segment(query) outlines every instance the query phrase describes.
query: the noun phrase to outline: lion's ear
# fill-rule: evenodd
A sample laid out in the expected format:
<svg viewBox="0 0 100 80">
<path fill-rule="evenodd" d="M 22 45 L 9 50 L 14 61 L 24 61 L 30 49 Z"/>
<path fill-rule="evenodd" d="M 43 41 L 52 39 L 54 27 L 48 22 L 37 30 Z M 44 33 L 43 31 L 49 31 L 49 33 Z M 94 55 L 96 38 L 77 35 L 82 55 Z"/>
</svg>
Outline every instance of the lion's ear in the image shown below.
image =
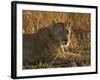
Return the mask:
<svg viewBox="0 0 100 80">
<path fill-rule="evenodd" d="M 54 28 L 55 24 L 54 22 L 53 24 L 49 26 L 51 33 L 53 31 L 54 33 L 55 29 L 55 26 Z"/>
<path fill-rule="evenodd" d="M 70 20 L 66 20 L 65 25 L 68 29 L 69 28 L 72 27 L 72 23 L 74 23 Z"/>
<path fill-rule="evenodd" d="M 55 24 L 57 22 L 54 20 L 53 19 L 52 24 Z"/>
<path fill-rule="evenodd" d="M 50 25 L 49 26 L 49 27 L 52 32 L 53 28 L 52 30 L 53 26 L 57 23 L 56 22 L 55 20 L 52 20 Z"/>
</svg>

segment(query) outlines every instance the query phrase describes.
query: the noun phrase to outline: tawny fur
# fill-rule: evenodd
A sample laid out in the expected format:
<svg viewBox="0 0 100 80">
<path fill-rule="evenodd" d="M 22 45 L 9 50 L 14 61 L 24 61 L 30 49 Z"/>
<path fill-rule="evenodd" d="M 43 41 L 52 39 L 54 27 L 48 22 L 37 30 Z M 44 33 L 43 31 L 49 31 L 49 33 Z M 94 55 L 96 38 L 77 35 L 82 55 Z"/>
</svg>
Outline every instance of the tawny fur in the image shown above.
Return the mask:
<svg viewBox="0 0 100 80">
<path fill-rule="evenodd" d="M 68 46 L 70 38 L 70 27 L 68 26 L 64 23 L 55 23 L 51 25 L 50 25 L 47 27 L 41 29 L 35 33 L 33 34 L 23 34 L 23 64 L 30 64 L 28 63 L 36 64 L 40 62 L 49 62 L 49 61 L 54 59 L 57 55 L 59 55 L 63 54 L 63 49 L 62 51 L 63 46 Z"/>
</svg>

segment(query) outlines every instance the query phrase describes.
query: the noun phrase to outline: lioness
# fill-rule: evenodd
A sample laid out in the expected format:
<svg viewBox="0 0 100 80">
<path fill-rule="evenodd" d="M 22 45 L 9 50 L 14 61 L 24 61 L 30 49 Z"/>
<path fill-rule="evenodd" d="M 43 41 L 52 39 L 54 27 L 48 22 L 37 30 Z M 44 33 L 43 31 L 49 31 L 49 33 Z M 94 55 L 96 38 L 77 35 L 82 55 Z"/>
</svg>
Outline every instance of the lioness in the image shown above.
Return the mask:
<svg viewBox="0 0 100 80">
<path fill-rule="evenodd" d="M 58 23 L 54 23 L 50 25 L 49 26 L 38 30 L 36 33 L 32 34 L 23 34 L 23 65 L 35 64 L 39 64 L 40 62 L 44 63 L 47 62 L 47 63 L 53 60 L 56 55 L 58 55 L 59 51 L 59 50 L 63 45 L 63 47 L 67 47 L 69 43 L 70 31 L 70 27 L 68 23 L 64 23 L 60 22 Z M 61 51 L 60 53 L 62 54 Z"/>
</svg>

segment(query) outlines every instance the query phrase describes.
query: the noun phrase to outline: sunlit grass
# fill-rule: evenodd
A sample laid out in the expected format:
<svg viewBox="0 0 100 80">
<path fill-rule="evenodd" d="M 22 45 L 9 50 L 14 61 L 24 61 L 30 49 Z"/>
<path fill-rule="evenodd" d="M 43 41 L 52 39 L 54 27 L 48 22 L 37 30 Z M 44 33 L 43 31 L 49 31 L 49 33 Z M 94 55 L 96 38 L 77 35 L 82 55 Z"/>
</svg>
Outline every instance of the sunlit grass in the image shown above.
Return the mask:
<svg viewBox="0 0 100 80">
<path fill-rule="evenodd" d="M 90 47 L 91 42 L 90 38 L 91 40 L 90 31 L 91 33 L 90 28 L 91 25 L 90 21 L 91 19 L 90 14 L 84 13 L 67 13 L 61 12 L 63 13 L 54 12 L 56 13 L 52 12 L 46 12 L 34 11 L 30 11 L 27 10 L 23 11 L 23 34 L 26 33 L 32 33 L 36 32 L 40 29 L 44 27 L 46 27 L 50 24 L 52 24 L 52 21 L 59 22 L 66 22 L 66 20 L 70 20 L 73 24 L 71 27 L 71 29 L 70 44 L 68 49 L 69 50 L 63 53 L 65 54 L 62 54 L 61 50 L 57 51 L 60 52 L 56 55 L 52 61 L 52 59 L 47 62 L 42 62 L 42 59 L 41 62 L 35 63 L 35 64 L 31 62 L 28 62 L 28 64 L 23 64 L 23 69 L 34 69 L 45 68 L 49 68 L 66 67 L 73 67 L 82 66 L 80 67 L 85 66 L 90 66 L 91 64 L 91 52 Z M 61 54 L 61 55 L 57 55 L 59 54 Z M 52 55 L 51 56 L 52 58 Z"/>
</svg>

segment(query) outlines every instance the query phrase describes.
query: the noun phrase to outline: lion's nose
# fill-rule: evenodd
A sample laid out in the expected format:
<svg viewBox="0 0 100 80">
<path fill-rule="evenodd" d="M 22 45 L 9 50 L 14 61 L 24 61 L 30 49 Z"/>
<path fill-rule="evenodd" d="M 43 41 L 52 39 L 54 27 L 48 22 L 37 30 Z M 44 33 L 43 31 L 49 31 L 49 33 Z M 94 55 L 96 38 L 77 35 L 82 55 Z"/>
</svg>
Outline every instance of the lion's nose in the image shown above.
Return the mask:
<svg viewBox="0 0 100 80">
<path fill-rule="evenodd" d="M 68 44 L 67 43 L 67 39 L 64 39 L 62 43 L 64 45 Z"/>
</svg>

